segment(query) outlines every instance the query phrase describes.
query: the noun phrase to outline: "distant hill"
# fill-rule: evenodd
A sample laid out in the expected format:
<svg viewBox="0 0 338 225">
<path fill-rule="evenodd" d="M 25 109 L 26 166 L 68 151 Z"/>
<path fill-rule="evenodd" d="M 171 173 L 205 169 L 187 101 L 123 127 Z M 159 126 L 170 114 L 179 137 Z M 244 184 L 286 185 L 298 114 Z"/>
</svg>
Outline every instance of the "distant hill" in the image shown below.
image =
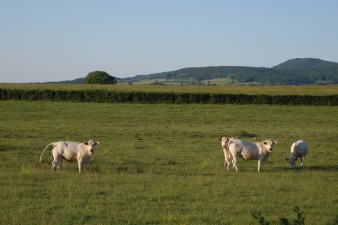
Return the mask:
<svg viewBox="0 0 338 225">
<path fill-rule="evenodd" d="M 184 82 L 193 81 L 197 82 L 207 80 L 218 78 L 229 78 L 235 83 L 256 83 L 268 85 L 285 84 L 310 84 L 311 82 L 308 78 L 294 74 L 289 73 L 281 70 L 277 70 L 268 68 L 258 67 L 260 68 L 252 67 L 228 66 L 221 66 L 217 67 L 205 67 L 189 68 L 181 69 L 176 71 L 160 73 L 153 74 L 142 76 L 137 76 L 130 78 L 125 79 L 133 82 L 142 80 L 147 79 L 159 79 L 176 80 Z"/>
<path fill-rule="evenodd" d="M 153 80 L 155 84 L 175 83 L 188 84 L 205 84 L 206 82 L 211 83 L 217 79 L 226 79 L 229 84 L 248 84 L 271 85 L 294 85 L 317 84 L 338 84 L 338 63 L 326 61 L 320 59 L 308 58 L 297 58 L 295 59 L 291 59 L 271 68 L 259 67 L 227 66 L 194 67 L 181 69 L 174 71 L 157 73 L 146 75 L 138 75 L 133 77 L 123 78 L 117 78 L 118 83 L 137 83 L 146 80 Z M 79 78 L 71 81 L 51 82 L 49 83 L 84 83 L 84 78 Z"/>
<path fill-rule="evenodd" d="M 299 58 L 295 59 L 292 59 L 271 68 L 257 67 L 227 66 L 205 67 L 200 67 L 186 68 L 169 72 L 164 72 L 146 75 L 138 75 L 138 76 L 121 79 L 121 82 L 136 82 L 148 79 L 149 80 L 158 79 L 171 80 L 175 80 L 179 82 L 191 82 L 198 83 L 201 81 L 209 80 L 219 78 L 228 78 L 232 81 L 230 83 L 272 85 L 294 85 L 317 84 L 338 84 L 338 63 L 326 61 L 320 59 L 308 58 Z"/>
<path fill-rule="evenodd" d="M 59 84 L 57 83 L 64 84 L 83 84 L 85 82 L 85 78 L 79 78 L 72 80 L 60 81 L 56 82 L 56 81 L 47 82 L 45 83 L 54 84 Z"/>
<path fill-rule="evenodd" d="M 297 58 L 295 59 L 289 60 L 272 68 L 274 69 L 284 71 L 288 73 L 291 73 L 306 77 L 310 80 L 312 84 L 338 84 L 338 63 L 334 62 L 325 61 L 320 59 L 308 58 Z"/>
<path fill-rule="evenodd" d="M 323 68 L 338 67 L 338 63 L 334 62 L 325 61 L 320 59 L 310 58 L 295 58 L 297 59 L 292 59 L 273 67 L 272 66 L 273 69 L 282 70 L 290 70 L 297 71 L 295 70 L 314 69 Z"/>
</svg>

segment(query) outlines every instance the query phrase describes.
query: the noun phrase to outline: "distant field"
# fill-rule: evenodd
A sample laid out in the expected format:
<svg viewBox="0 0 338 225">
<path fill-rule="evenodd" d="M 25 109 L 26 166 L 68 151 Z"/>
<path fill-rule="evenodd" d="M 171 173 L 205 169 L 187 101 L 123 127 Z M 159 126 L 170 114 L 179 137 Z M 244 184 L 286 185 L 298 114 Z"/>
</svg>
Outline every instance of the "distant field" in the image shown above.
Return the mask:
<svg viewBox="0 0 338 225">
<path fill-rule="evenodd" d="M 284 95 L 317 95 L 321 96 L 326 95 L 338 95 L 338 85 L 326 86 L 227 86 L 183 86 L 177 85 L 163 86 L 141 85 L 86 85 L 54 84 L 9 84 L 1 83 L 0 88 L 32 89 L 41 89 L 64 90 L 72 90 L 95 89 L 103 89 L 121 91 L 133 91 L 156 92 L 180 92 L 203 93 L 218 93 L 239 94 L 237 93 L 245 94 L 249 94 Z"/>
<path fill-rule="evenodd" d="M 295 219 L 294 207 L 298 205 L 305 219 L 305 224 L 333 224 L 338 215 L 338 162 L 338 107 L 247 105 L 218 105 L 130 104 L 84 103 L 23 101 L 0 101 L 0 163 L 0 212 L 1 224 L 222 224 L 260 224 L 251 214 L 260 212 L 270 224 L 279 224 L 280 217 Z M 217 139 L 220 135 L 239 136 L 246 133 L 254 135 L 260 140 L 271 138 L 279 142 L 267 161 L 262 167 L 262 173 L 257 172 L 257 162 L 239 160 L 239 173 L 225 171 L 223 164 L 223 153 Z M 38 162 L 40 154 L 46 145 L 52 141 L 65 140 L 85 141 L 92 137 L 100 142 L 93 159 L 85 168 L 83 175 L 77 175 L 77 163 L 65 164 L 62 172 L 53 172 L 51 166 L 51 150 L 46 151 L 42 164 Z M 310 149 L 303 169 L 291 170 L 284 159 L 289 153 L 291 143 L 301 137 L 308 141 Z M 135 86 L 104 86 L 12 85 L 17 88 L 122 88 L 138 88 Z M 303 93 L 311 89 L 315 92 L 315 87 L 299 87 Z M 152 91 L 155 87 L 140 87 Z M 202 87 L 198 90 L 217 90 Z M 323 95 L 325 88 L 319 87 Z M 249 141 L 253 138 L 243 137 Z M 278 90 L 282 87 L 271 87 Z"/>
</svg>

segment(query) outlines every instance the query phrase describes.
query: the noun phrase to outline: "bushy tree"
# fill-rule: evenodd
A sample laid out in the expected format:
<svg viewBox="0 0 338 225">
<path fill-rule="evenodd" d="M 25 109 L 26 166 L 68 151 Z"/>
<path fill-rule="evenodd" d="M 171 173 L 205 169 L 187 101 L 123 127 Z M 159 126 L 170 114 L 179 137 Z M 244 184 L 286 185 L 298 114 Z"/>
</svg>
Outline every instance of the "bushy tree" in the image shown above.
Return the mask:
<svg viewBox="0 0 338 225">
<path fill-rule="evenodd" d="M 90 84 L 116 84 L 117 82 L 115 77 L 111 76 L 107 73 L 103 71 L 95 71 L 88 73 L 88 74 L 85 79 L 85 83 Z"/>
</svg>

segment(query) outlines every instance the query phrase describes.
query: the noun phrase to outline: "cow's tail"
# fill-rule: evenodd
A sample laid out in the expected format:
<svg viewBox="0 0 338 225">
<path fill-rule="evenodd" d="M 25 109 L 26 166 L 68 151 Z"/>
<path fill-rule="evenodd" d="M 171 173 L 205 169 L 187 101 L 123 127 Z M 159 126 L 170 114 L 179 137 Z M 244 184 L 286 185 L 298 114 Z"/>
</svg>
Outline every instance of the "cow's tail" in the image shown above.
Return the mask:
<svg viewBox="0 0 338 225">
<path fill-rule="evenodd" d="M 43 155 L 45 151 L 49 146 L 53 145 L 54 147 L 55 142 L 51 142 L 53 143 L 48 144 L 43 151 L 40 157 L 39 163 L 40 162 L 41 163 Z"/>
</svg>

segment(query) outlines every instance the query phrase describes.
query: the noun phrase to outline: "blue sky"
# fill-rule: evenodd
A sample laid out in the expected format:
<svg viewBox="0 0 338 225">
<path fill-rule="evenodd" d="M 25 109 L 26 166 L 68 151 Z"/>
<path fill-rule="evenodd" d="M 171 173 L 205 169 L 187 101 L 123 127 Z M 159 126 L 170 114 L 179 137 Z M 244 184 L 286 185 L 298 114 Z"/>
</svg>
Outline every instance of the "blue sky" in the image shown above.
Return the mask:
<svg viewBox="0 0 338 225">
<path fill-rule="evenodd" d="M 271 67 L 293 58 L 305 58 L 309 57 L 338 62 L 338 1 L 333 0 L 187 0 L 30 0 L 0 0 L 0 82 L 39 82 L 69 80 L 86 76 L 90 71 L 103 70 L 116 77 L 124 77 L 175 70 L 187 67 L 220 66 L 242 66 Z"/>
</svg>

